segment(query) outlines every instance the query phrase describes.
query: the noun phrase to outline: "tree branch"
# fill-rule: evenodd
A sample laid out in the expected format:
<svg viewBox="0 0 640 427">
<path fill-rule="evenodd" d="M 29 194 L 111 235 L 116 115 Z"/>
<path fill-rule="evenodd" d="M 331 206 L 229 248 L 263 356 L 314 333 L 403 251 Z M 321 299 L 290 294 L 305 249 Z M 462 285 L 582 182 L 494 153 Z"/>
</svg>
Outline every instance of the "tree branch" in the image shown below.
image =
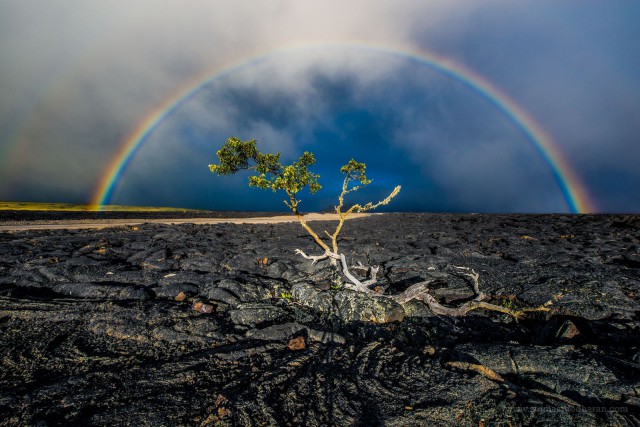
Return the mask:
<svg viewBox="0 0 640 427">
<path fill-rule="evenodd" d="M 366 286 L 369 287 L 372 285 L 377 283 L 377 274 L 379 270 L 380 266 L 374 266 L 376 267 L 371 267 L 370 272 L 370 279 L 362 283 Z"/>
<path fill-rule="evenodd" d="M 428 280 L 412 285 L 400 294 L 390 295 L 385 295 L 374 292 L 368 287 L 377 282 L 377 275 L 379 267 L 371 268 L 371 279 L 363 282 L 357 279 L 349 270 L 344 254 L 338 254 L 327 250 L 323 255 L 315 256 L 306 255 L 302 250 L 296 248 L 296 252 L 306 259 L 312 260 L 313 265 L 320 260 L 328 258 L 340 260 L 342 272 L 349 282 L 344 285 L 355 290 L 376 297 L 389 298 L 402 305 L 414 299 L 424 302 L 434 314 L 455 317 L 461 317 L 474 310 L 481 309 L 503 313 L 520 320 L 527 312 L 544 311 L 550 311 L 546 304 L 536 308 L 528 308 L 516 310 L 483 301 L 488 296 L 479 289 L 479 274 L 472 269 L 465 267 L 453 267 L 464 272 L 459 273 L 471 279 L 473 288 L 476 295 L 474 299 L 456 307 L 445 306 L 437 301 L 435 297 L 429 294 L 430 286 L 435 280 Z"/>
<path fill-rule="evenodd" d="M 316 263 L 321 260 L 329 258 L 329 254 L 330 253 L 326 252 L 322 255 L 317 256 L 307 255 L 301 250 L 299 249 L 295 249 L 295 253 L 296 253 L 304 257 L 305 259 L 312 260 L 312 265 Z"/>
<path fill-rule="evenodd" d="M 463 272 L 457 273 L 460 274 L 471 279 L 472 285 L 473 290 L 476 296 L 474 299 L 476 301 L 482 301 L 487 298 L 486 294 L 480 291 L 479 286 L 479 274 L 472 269 L 468 267 L 453 266 L 454 268 Z"/>
<path fill-rule="evenodd" d="M 358 291 L 369 294 L 373 293 L 367 286 L 362 283 L 351 274 L 348 268 L 345 256 L 344 254 L 338 254 L 343 269 L 342 272 L 349 280 Z"/>
</svg>

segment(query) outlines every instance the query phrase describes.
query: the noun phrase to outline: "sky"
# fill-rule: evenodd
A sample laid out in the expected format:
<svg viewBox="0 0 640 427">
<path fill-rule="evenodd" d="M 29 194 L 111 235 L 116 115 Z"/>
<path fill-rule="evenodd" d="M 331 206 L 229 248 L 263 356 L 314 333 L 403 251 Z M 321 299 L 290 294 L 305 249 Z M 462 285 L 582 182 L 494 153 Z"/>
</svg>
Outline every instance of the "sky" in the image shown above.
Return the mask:
<svg viewBox="0 0 640 427">
<path fill-rule="evenodd" d="M 217 162 L 216 152 L 230 136 L 256 141 L 263 152 L 281 152 L 284 163 L 295 161 L 304 151 L 315 152 L 322 190 L 314 195 L 301 193 L 301 211 L 327 211 L 335 205 L 341 185 L 340 167 L 352 158 L 366 163 L 371 185 L 354 195 L 350 202 L 378 201 L 399 184 L 403 189 L 386 211 L 549 213 L 579 212 L 640 213 L 640 7 L 639 1 L 558 0 L 349 0 L 246 0 L 242 2 L 191 0 L 51 0 L 0 0 L 0 200 L 141 205 L 220 210 L 286 211 L 283 194 L 247 187 L 247 173 L 223 177 L 211 174 L 207 165 Z M 122 153 L 135 146 L 129 157 Z"/>
</svg>

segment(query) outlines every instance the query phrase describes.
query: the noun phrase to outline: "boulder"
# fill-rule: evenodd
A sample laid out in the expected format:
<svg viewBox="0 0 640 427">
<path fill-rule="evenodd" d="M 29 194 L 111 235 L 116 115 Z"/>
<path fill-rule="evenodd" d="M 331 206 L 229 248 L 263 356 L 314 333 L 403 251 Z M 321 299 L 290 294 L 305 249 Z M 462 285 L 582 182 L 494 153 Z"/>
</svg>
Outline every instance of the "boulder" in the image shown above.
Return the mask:
<svg viewBox="0 0 640 427">
<path fill-rule="evenodd" d="M 323 291 L 308 283 L 301 283 L 292 286 L 292 296 L 298 302 L 319 312 L 337 317 L 344 322 L 364 322 L 385 323 L 404 320 L 405 312 L 401 305 L 390 299 L 380 296 L 373 296 L 347 289 L 336 291 Z"/>
<path fill-rule="evenodd" d="M 98 283 L 64 283 L 53 286 L 52 291 L 69 296 L 80 298 L 102 299 L 121 300 L 146 300 L 150 298 L 149 294 L 143 289 L 130 286 L 125 286 L 112 284 Z"/>
<path fill-rule="evenodd" d="M 232 322 L 237 325 L 253 327 L 261 324 L 278 320 L 286 316 L 286 312 L 282 309 L 269 303 L 244 303 L 238 305 L 236 309 L 231 310 L 228 312 Z"/>
</svg>

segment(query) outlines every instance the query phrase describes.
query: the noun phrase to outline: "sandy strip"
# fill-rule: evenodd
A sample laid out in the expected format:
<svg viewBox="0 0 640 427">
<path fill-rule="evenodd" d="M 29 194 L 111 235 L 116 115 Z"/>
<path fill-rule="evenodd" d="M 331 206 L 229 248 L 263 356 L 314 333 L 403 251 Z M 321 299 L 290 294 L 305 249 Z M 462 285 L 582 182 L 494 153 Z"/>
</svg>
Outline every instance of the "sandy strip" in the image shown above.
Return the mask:
<svg viewBox="0 0 640 427">
<path fill-rule="evenodd" d="M 7 225 L 0 224 L 0 231 L 44 230 L 67 229 L 97 229 L 120 226 L 135 226 L 147 223 L 167 224 L 167 225 L 191 223 L 192 224 L 215 224 L 222 223 L 245 224 L 269 224 L 274 223 L 297 222 L 298 220 L 294 215 L 284 215 L 282 216 L 243 218 L 195 218 L 161 219 L 113 219 L 91 220 L 58 220 L 26 222 L 23 224 L 18 223 L 17 221 Z M 304 215 L 305 221 L 338 221 L 338 214 L 320 214 L 313 213 Z M 350 219 L 366 216 L 370 214 L 351 214 L 348 219 Z"/>
</svg>

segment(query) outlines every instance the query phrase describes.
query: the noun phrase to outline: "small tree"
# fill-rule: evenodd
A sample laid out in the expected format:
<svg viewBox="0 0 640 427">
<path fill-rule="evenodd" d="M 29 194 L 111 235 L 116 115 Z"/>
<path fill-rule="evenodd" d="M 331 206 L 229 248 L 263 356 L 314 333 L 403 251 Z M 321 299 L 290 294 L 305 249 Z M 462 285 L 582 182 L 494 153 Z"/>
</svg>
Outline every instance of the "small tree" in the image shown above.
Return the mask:
<svg viewBox="0 0 640 427">
<path fill-rule="evenodd" d="M 299 192 L 308 187 L 312 195 L 322 188 L 318 181 L 320 176 L 309 171 L 308 167 L 315 164 L 314 153 L 304 152 L 298 160 L 287 166 L 282 165 L 280 161 L 280 153 L 274 154 L 263 154 L 256 148 L 256 140 L 244 141 L 231 137 L 217 153 L 219 164 L 209 164 L 210 171 L 219 175 L 227 175 L 235 173 L 241 170 L 255 170 L 255 175 L 249 176 L 249 185 L 263 189 L 280 190 L 285 192 L 288 199 L 283 202 L 289 207 L 317 244 L 325 251 L 325 255 L 318 257 L 307 257 L 317 261 L 322 258 L 339 259 L 338 250 L 338 237 L 343 227 L 345 220 L 353 213 L 363 213 L 389 203 L 399 192 L 402 187 L 398 186 L 384 199 L 376 203 L 355 204 L 345 210 L 345 195 L 360 190 L 372 182 L 366 175 L 366 165 L 352 159 L 339 170 L 344 176 L 342 190 L 338 198 L 338 204 L 335 208 L 339 221 L 333 233 L 324 232 L 331 238 L 331 247 L 324 242 L 305 220 L 298 208 L 300 201 L 297 197 Z"/>
<path fill-rule="evenodd" d="M 478 275 L 475 271 L 464 267 L 455 267 L 456 273 L 467 277 L 471 282 L 475 295 L 474 299 L 458 307 L 446 307 L 437 302 L 428 292 L 432 280 L 415 284 L 400 294 L 388 296 L 376 293 L 369 288 L 375 283 L 378 267 L 372 267 L 370 280 L 362 282 L 350 273 L 344 254 L 339 253 L 338 238 L 346 219 L 353 213 L 363 213 L 389 203 L 400 191 L 401 187 L 397 186 L 386 198 L 376 203 L 355 204 L 348 208 L 345 207 L 345 197 L 349 194 L 364 188 L 372 182 L 366 175 L 366 165 L 352 159 L 339 170 L 344 176 L 342 188 L 335 211 L 338 216 L 338 223 L 333 233 L 325 232 L 331 241 L 331 246 L 324 242 L 305 220 L 298 208 L 300 202 L 297 198 L 299 192 L 307 187 L 312 195 L 322 188 L 317 180 L 321 177 L 309 171 L 309 167 L 315 164 L 315 158 L 312 153 L 304 152 L 300 158 L 289 165 L 285 166 L 280 162 L 280 153 L 274 154 L 261 153 L 256 146 L 256 140 L 243 141 L 231 136 L 217 153 L 219 164 L 209 164 L 210 171 L 219 175 L 233 174 L 241 170 L 252 170 L 256 173 L 249 177 L 249 186 L 275 191 L 282 190 L 288 196 L 284 202 L 297 217 L 301 224 L 324 251 L 323 255 L 311 256 L 298 249 L 294 251 L 314 263 L 328 258 L 334 266 L 340 261 L 343 273 L 348 280 L 347 286 L 358 291 L 381 297 L 389 297 L 402 304 L 414 299 L 422 300 L 437 314 L 456 316 L 465 315 L 468 311 L 480 308 L 506 313 L 518 318 L 527 310 L 516 310 L 484 302 L 486 295 L 479 290 Z"/>
</svg>

